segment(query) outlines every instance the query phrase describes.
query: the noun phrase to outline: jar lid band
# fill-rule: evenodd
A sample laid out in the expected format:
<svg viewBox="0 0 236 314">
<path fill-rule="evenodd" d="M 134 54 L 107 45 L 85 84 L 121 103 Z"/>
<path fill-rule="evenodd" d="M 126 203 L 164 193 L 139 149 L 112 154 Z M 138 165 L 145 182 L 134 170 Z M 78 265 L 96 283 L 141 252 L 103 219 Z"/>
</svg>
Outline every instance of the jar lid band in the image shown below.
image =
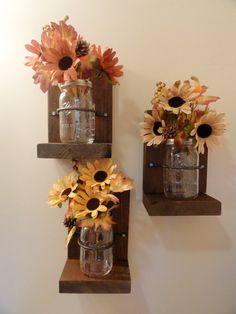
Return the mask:
<svg viewBox="0 0 236 314">
<path fill-rule="evenodd" d="M 71 81 L 67 81 L 63 84 L 60 85 L 61 88 L 65 87 L 74 86 L 72 85 L 83 86 L 92 88 L 92 82 L 88 80 L 79 79 L 77 80 Z"/>
<path fill-rule="evenodd" d="M 187 138 L 189 139 L 184 140 L 183 144 L 188 145 L 192 144 L 193 143 L 193 139 L 191 138 Z M 167 140 L 166 145 L 174 145 L 174 138 L 170 138 L 168 139 Z"/>
</svg>

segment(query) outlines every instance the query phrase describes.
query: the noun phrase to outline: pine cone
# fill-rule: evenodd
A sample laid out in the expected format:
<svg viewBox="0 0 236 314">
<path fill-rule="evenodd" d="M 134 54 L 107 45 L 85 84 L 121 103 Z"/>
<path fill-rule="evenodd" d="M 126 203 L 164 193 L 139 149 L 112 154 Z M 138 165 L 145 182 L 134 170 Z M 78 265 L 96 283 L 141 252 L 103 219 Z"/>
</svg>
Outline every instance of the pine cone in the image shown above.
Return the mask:
<svg viewBox="0 0 236 314">
<path fill-rule="evenodd" d="M 165 129 L 163 133 L 165 138 L 169 139 L 171 138 L 175 138 L 175 137 L 177 134 L 176 129 L 172 126 L 170 126 L 166 128 Z"/>
<path fill-rule="evenodd" d="M 69 228 L 70 229 L 74 227 L 76 223 L 76 218 L 68 217 L 66 218 L 65 218 L 63 223 L 65 227 Z"/>
<path fill-rule="evenodd" d="M 81 40 L 77 43 L 76 51 L 75 49 L 77 57 L 81 57 L 87 55 L 89 51 L 89 43 L 85 42 L 87 41 Z"/>
</svg>

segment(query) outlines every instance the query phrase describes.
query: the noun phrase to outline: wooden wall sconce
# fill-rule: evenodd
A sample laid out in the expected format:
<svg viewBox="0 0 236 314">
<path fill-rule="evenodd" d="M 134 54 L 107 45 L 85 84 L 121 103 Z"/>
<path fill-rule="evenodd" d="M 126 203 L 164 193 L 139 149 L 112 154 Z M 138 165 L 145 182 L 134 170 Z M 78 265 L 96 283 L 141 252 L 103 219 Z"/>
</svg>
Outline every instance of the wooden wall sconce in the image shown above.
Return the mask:
<svg viewBox="0 0 236 314">
<path fill-rule="evenodd" d="M 164 145 L 159 145 L 158 147 L 148 146 L 144 143 L 143 156 L 143 202 L 150 216 L 166 216 L 189 215 L 221 215 L 221 202 L 206 194 L 207 178 L 207 150 L 204 155 L 200 154 L 200 165 L 203 166 L 199 171 L 199 196 L 193 200 L 173 200 L 165 198 L 163 191 L 163 171 L 162 167 L 153 167 L 154 164 L 162 165 L 164 149 Z"/>
<path fill-rule="evenodd" d="M 113 215 L 113 219 L 116 223 L 114 226 L 113 268 L 110 274 L 102 278 L 97 279 L 88 277 L 81 273 L 80 269 L 79 252 L 79 247 L 77 243 L 78 233 L 76 233 L 69 244 L 67 258 L 59 283 L 59 289 L 60 293 L 129 293 L 131 289 L 131 282 L 128 261 L 128 245 L 129 207 L 130 191 L 116 194 L 120 200 L 120 208 L 114 211 Z M 48 93 L 48 143 L 42 143 L 37 145 L 37 158 L 79 159 L 89 159 L 110 158 L 112 151 L 112 86 L 106 81 L 104 77 L 93 77 L 93 97 L 96 108 L 95 125 L 95 142 L 92 144 L 66 144 L 60 142 L 59 133 L 59 118 L 55 111 L 58 107 L 59 91 L 58 87 L 51 88 Z"/>
</svg>

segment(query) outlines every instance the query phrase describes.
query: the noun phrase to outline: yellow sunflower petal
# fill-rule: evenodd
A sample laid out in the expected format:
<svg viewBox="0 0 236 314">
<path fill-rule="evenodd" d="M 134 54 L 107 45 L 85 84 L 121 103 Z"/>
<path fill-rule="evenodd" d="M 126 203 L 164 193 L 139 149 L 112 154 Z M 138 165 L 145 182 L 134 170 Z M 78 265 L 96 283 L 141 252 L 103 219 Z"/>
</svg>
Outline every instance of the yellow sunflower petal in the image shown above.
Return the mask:
<svg viewBox="0 0 236 314">
<path fill-rule="evenodd" d="M 94 172 L 95 171 L 95 167 L 89 162 L 87 162 L 87 168 L 88 168 L 90 172 Z"/>
<path fill-rule="evenodd" d="M 88 196 L 84 191 L 78 191 L 77 194 L 78 195 L 85 200 L 89 197 Z"/>
<path fill-rule="evenodd" d="M 67 247 L 76 230 L 76 226 L 74 226 L 70 231 L 67 237 L 66 238 L 65 244 L 66 246 Z"/>
<path fill-rule="evenodd" d="M 106 212 L 108 209 L 106 206 L 102 205 L 100 205 L 97 210 L 102 212 Z"/>
<path fill-rule="evenodd" d="M 91 216 L 95 219 L 98 215 L 98 211 L 96 210 L 94 210 L 91 214 Z"/>
</svg>

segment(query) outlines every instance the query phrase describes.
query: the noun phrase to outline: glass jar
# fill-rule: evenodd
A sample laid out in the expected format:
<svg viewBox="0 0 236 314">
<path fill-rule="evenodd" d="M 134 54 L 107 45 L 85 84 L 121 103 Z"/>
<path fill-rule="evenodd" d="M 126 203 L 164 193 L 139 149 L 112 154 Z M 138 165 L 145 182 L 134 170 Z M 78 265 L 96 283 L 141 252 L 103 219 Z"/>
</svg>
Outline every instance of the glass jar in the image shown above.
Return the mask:
<svg viewBox="0 0 236 314">
<path fill-rule="evenodd" d="M 197 151 L 193 144 L 192 139 L 184 141 L 183 145 L 179 147 L 175 146 L 174 139 L 168 139 L 164 149 L 163 164 L 163 181 L 164 193 L 167 198 L 180 199 L 193 199 L 198 196 L 199 188 L 199 156 Z"/>
<path fill-rule="evenodd" d="M 60 136 L 61 142 L 66 143 L 93 143 L 95 136 L 95 108 L 93 103 L 92 94 L 92 81 L 79 79 L 75 81 L 68 81 L 64 84 L 60 86 L 61 92 L 59 99 L 59 124 Z"/>
<path fill-rule="evenodd" d="M 113 231 L 112 226 L 108 232 L 100 227 L 96 228 L 81 227 L 80 237 L 78 243 L 80 246 L 80 268 L 83 273 L 91 277 L 101 277 L 106 275 L 112 270 L 113 262 L 113 252 L 112 248 L 113 244 Z"/>
</svg>

